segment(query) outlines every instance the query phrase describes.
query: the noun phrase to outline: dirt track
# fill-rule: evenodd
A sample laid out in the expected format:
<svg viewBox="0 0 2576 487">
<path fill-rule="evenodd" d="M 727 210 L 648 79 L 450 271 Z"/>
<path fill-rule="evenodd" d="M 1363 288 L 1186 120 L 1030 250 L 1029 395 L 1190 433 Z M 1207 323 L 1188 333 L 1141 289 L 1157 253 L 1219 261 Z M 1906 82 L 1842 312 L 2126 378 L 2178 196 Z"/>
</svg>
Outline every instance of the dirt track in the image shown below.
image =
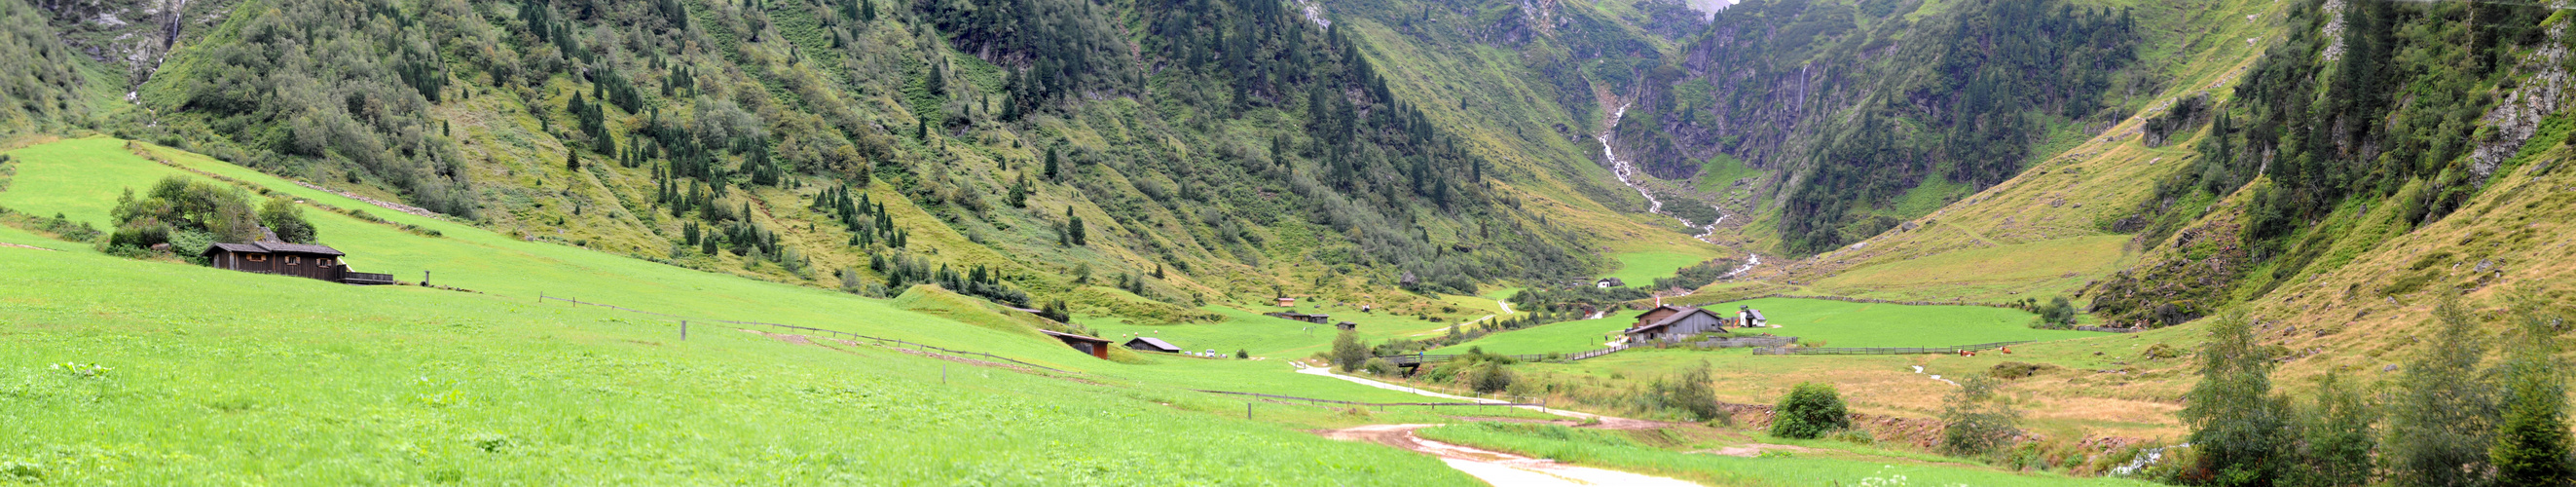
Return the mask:
<svg viewBox="0 0 2576 487">
<path fill-rule="evenodd" d="M 1364 426 L 1324 432 L 1324 436 L 1335 439 L 1373 442 L 1432 455 L 1454 468 L 1498 487 L 1547 486 L 1697 486 L 1690 482 L 1610 470 L 1561 464 L 1550 460 L 1532 458 L 1421 439 L 1413 434 L 1414 430 L 1438 425 L 1416 424 Z"/>
</svg>

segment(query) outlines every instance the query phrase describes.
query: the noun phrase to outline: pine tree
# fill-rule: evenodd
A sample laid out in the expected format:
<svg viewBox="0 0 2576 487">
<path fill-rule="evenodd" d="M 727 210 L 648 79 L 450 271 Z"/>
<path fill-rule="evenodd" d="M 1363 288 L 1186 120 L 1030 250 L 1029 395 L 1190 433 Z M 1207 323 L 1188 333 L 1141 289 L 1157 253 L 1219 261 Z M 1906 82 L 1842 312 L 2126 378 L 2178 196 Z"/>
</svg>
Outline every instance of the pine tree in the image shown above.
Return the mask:
<svg viewBox="0 0 2576 487">
<path fill-rule="evenodd" d="M 1050 146 L 1045 154 L 1044 165 L 1044 174 L 1047 179 L 1051 181 L 1059 180 L 1059 158 L 1057 150 Z"/>
<path fill-rule="evenodd" d="M 2203 377 L 2188 395 L 2185 408 L 2180 414 L 2192 431 L 2190 437 L 2202 470 L 2212 472 L 2211 486 L 2268 486 L 2280 479 L 2287 467 L 2282 464 L 2295 440 L 2289 432 L 2287 400 L 2271 391 L 2272 358 L 2256 342 L 2249 319 L 2242 314 L 2230 314 L 2213 321 L 2200 354 Z"/>
<path fill-rule="evenodd" d="M 2495 484 L 2502 486 L 2564 486 L 2576 481 L 2576 469 L 2571 469 L 2568 427 L 2565 418 L 2565 387 L 2560 375 L 2563 367 L 2558 363 L 2553 320 L 2537 311 L 2537 301 L 2525 297 L 2518 302 L 2517 330 L 2506 363 L 2500 366 L 2506 387 L 2503 414 L 2491 453 L 2496 472 Z"/>
</svg>

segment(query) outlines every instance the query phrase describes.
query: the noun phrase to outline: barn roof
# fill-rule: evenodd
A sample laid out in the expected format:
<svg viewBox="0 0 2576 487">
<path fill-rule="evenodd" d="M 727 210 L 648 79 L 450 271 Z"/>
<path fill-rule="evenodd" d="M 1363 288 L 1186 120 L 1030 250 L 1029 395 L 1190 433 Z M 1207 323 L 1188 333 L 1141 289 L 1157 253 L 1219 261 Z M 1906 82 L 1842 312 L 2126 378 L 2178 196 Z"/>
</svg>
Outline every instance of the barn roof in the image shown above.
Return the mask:
<svg viewBox="0 0 2576 487">
<path fill-rule="evenodd" d="M 1129 340 L 1128 344 L 1132 345 L 1138 342 L 1142 342 L 1151 348 L 1162 351 L 1171 352 L 1180 352 L 1180 348 L 1156 338 L 1148 337 L 1141 337 Z"/>
<path fill-rule="evenodd" d="M 1109 343 L 1109 340 L 1075 334 L 1058 332 L 1040 329 L 1039 332 L 1048 335 L 1064 340 L 1082 341 L 1087 342 L 1103 344 Z"/>
<path fill-rule="evenodd" d="M 1695 314 L 1707 314 L 1716 319 L 1718 317 L 1704 308 L 1690 307 L 1683 307 L 1682 311 L 1666 317 L 1653 323 L 1637 326 L 1626 331 L 1623 333 L 1635 333 L 1671 325 L 1679 322 Z"/>
<path fill-rule="evenodd" d="M 1696 309 L 1695 307 L 1665 304 L 1645 310 L 1636 316 L 1641 318 L 1658 310 L 1670 309 L 1679 312 L 1685 312 L 1692 309 Z"/>
<path fill-rule="evenodd" d="M 347 255 L 330 247 L 319 245 L 298 244 L 268 241 L 270 242 L 254 242 L 241 244 L 219 243 L 209 247 L 205 252 L 213 252 L 217 250 L 250 253 L 288 253 L 311 254 L 338 256 Z"/>
</svg>

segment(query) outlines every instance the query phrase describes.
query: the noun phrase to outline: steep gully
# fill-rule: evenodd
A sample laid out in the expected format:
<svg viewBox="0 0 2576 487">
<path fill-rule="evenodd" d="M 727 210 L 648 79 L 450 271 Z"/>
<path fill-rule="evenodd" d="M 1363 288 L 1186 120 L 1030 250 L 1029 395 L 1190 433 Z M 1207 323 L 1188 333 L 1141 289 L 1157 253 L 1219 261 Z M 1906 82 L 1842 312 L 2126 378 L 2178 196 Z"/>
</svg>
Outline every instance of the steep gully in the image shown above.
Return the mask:
<svg viewBox="0 0 2576 487">
<path fill-rule="evenodd" d="M 1663 210 L 1664 205 L 1639 179 L 1638 169 L 1632 161 L 1622 159 L 1616 155 L 1614 148 L 1614 137 L 1616 128 L 1630 105 L 1622 104 L 1612 112 L 1602 132 L 1596 138 L 1603 150 L 1604 157 L 1611 163 L 1614 174 L 1622 183 L 1639 192 L 1649 203 L 1648 212 L 1673 217 L 1685 226 L 1693 226 L 1691 221 Z M 1712 209 L 1718 212 L 1718 218 L 1704 225 L 1698 226 L 1702 231 L 1695 239 L 1708 243 L 1715 244 L 1710 238 L 1716 233 L 1718 225 L 1730 216 L 1722 207 L 1712 205 Z M 1760 258 L 1758 254 L 1748 252 L 1748 256 L 1744 264 L 1722 275 L 1720 279 L 1729 279 L 1749 271 L 1760 264 Z"/>
</svg>

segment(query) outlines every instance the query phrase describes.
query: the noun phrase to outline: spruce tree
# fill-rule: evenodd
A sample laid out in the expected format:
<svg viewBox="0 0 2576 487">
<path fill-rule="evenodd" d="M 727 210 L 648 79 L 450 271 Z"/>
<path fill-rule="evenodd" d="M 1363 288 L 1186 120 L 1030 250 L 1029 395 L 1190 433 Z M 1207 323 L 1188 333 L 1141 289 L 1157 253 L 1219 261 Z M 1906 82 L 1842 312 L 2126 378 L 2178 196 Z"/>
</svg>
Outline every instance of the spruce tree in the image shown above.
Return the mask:
<svg viewBox="0 0 2576 487">
<path fill-rule="evenodd" d="M 2281 478 L 2287 467 L 2283 463 L 2296 439 L 2289 432 L 2289 409 L 2286 399 L 2273 393 L 2271 386 L 2272 357 L 2257 344 L 2249 319 L 2242 314 L 2228 314 L 2213 321 L 2200 353 L 2202 378 L 2189 393 L 2181 417 L 2192 430 L 2190 439 L 2200 464 L 2198 469 L 2212 473 L 2211 486 L 2269 486 Z"/>
<path fill-rule="evenodd" d="M 2377 445 L 2371 431 L 2378 418 L 2378 413 L 2365 388 L 2347 383 L 2339 374 L 2330 372 L 2322 380 L 2314 406 L 2301 411 L 2304 442 L 2300 452 L 2304 467 L 2293 472 L 2291 485 L 2322 487 L 2358 486 L 2368 483 L 2373 467 L 2371 454 Z"/>
<path fill-rule="evenodd" d="M 2557 358 L 2553 320 L 2536 310 L 2537 301 L 2526 298 L 2517 303 L 2516 329 L 2506 363 L 2500 366 L 2506 388 L 2502 416 L 2491 453 L 2496 472 L 2495 484 L 2502 486 L 2564 486 L 2576 481 L 2576 471 L 2571 471 L 2568 427 L 2565 420 L 2565 388 Z"/>
</svg>

